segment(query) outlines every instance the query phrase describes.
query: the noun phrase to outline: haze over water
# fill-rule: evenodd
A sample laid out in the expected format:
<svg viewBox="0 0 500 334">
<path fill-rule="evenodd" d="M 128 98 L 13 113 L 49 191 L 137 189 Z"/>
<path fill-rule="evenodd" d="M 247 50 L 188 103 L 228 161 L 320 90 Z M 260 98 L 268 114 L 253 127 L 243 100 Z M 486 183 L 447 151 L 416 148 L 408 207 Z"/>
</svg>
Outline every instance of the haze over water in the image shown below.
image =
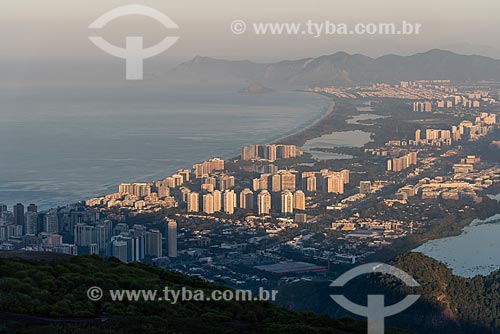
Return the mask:
<svg viewBox="0 0 500 334">
<path fill-rule="evenodd" d="M 238 154 L 240 146 L 253 143 L 267 142 L 297 130 L 321 116 L 329 103 L 318 95 L 295 92 L 274 92 L 257 95 L 246 95 L 237 92 L 241 87 L 216 87 L 205 85 L 188 89 L 167 87 L 160 85 L 125 85 L 113 88 L 63 87 L 14 89 L 0 92 L 2 110 L 0 126 L 0 202 L 10 206 L 18 202 L 39 204 L 43 209 L 87 199 L 100 194 L 115 191 L 117 184 L 123 182 L 151 181 L 165 177 L 179 169 L 215 156 L 227 158 Z"/>
</svg>

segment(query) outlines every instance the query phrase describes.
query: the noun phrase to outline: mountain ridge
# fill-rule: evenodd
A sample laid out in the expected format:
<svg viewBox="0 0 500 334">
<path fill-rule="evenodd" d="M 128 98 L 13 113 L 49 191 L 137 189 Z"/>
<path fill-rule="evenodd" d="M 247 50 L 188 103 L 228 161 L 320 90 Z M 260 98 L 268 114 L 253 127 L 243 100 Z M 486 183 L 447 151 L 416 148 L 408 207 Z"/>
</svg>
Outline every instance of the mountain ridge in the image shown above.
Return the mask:
<svg viewBox="0 0 500 334">
<path fill-rule="evenodd" d="M 417 80 L 447 79 L 458 81 L 500 80 L 500 60 L 480 55 L 464 55 L 441 49 L 432 49 L 427 51 L 407 56 L 389 54 L 374 58 L 357 53 L 351 54 L 342 51 L 317 57 L 302 58 L 295 60 L 283 60 L 271 63 L 259 63 L 248 60 L 229 60 L 201 56 L 197 56 L 190 60 L 180 64 L 170 71 L 171 76 L 179 79 L 209 82 L 239 81 L 243 83 L 251 83 L 258 82 L 271 87 L 305 88 L 315 85 L 336 85 L 341 86 L 379 82 L 396 83 L 400 81 Z"/>
</svg>

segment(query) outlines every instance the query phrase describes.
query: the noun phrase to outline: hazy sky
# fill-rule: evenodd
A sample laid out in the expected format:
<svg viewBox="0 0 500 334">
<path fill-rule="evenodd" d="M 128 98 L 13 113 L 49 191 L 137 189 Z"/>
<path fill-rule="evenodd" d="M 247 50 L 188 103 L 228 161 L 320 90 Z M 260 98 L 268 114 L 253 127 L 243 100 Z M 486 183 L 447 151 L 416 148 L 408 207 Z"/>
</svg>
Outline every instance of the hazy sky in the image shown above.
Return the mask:
<svg viewBox="0 0 500 334">
<path fill-rule="evenodd" d="M 163 12 L 179 25 L 180 29 L 168 31 L 161 25 L 153 20 L 141 17 L 123 17 L 111 23 L 99 33 L 109 41 L 122 46 L 126 35 L 144 35 L 147 44 L 152 45 L 167 35 L 180 36 L 179 41 L 171 48 L 153 60 L 170 66 L 198 55 L 234 59 L 249 59 L 262 62 L 275 60 L 300 58 L 344 51 L 375 56 L 389 53 L 408 54 L 433 48 L 444 48 L 467 52 L 497 54 L 496 46 L 500 44 L 500 21 L 498 17 L 500 4 L 498 0 L 455 1 L 449 0 L 427 0 L 413 1 L 391 0 L 309 0 L 305 1 L 289 0 L 258 0 L 246 1 L 224 0 L 187 0 L 177 1 L 157 0 L 135 1 L 109 0 L 2 0 L 0 4 L 0 26 L 2 46 L 0 50 L 0 66 L 4 68 L 17 64 L 32 65 L 34 61 L 68 63 L 79 61 L 99 61 L 111 57 L 95 47 L 87 38 L 92 33 L 87 26 L 104 13 L 118 6 L 134 3 L 153 7 Z M 232 34 L 229 27 L 234 19 L 241 19 L 247 22 L 304 22 L 309 19 L 319 22 L 327 20 L 341 23 L 400 22 L 404 20 L 422 24 L 422 33 L 417 36 L 325 36 L 318 38 L 307 36 L 257 36 L 252 33 L 237 35 Z"/>
</svg>

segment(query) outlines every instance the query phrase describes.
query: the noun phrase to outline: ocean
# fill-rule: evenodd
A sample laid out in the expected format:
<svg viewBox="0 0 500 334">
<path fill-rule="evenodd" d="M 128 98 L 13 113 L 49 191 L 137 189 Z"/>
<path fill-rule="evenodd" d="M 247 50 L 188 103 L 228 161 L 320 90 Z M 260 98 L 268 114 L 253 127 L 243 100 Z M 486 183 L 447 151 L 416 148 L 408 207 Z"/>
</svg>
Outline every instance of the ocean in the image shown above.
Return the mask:
<svg viewBox="0 0 500 334">
<path fill-rule="evenodd" d="M 18 201 L 25 204 L 34 203 L 44 210 L 115 191 L 118 183 L 150 181 L 166 177 L 177 170 L 212 157 L 226 158 L 238 155 L 242 145 L 267 142 L 297 131 L 318 119 L 327 109 L 328 101 L 319 95 L 292 91 L 275 91 L 263 94 L 246 95 L 238 92 L 242 87 L 203 84 L 193 87 L 164 86 L 156 84 L 123 83 L 119 85 L 72 85 L 68 86 L 48 85 L 11 87 L 0 92 L 0 202 L 10 207 Z"/>
</svg>

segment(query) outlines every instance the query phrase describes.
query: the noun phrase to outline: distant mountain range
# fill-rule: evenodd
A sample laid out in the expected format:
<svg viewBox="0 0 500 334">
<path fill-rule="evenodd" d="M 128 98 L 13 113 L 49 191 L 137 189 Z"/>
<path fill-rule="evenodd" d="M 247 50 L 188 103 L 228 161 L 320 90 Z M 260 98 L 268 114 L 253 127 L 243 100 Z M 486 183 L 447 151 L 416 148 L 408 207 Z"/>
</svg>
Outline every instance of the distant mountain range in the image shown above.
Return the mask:
<svg viewBox="0 0 500 334">
<path fill-rule="evenodd" d="M 400 81 L 434 79 L 450 79 L 456 81 L 479 80 L 500 80 L 500 60 L 478 55 L 462 55 L 447 51 L 434 49 L 427 52 L 408 56 L 402 56 L 390 54 L 377 58 L 373 58 L 359 54 L 349 54 L 342 52 L 318 57 L 295 60 L 287 60 L 274 63 L 256 63 L 246 60 L 234 61 L 198 56 L 187 62 L 181 64 L 174 68 L 169 74 L 176 79 L 197 82 L 240 82 L 248 84 L 256 83 L 270 87 L 304 88 L 314 85 L 347 85 L 378 82 L 391 83 L 396 83 Z"/>
</svg>

